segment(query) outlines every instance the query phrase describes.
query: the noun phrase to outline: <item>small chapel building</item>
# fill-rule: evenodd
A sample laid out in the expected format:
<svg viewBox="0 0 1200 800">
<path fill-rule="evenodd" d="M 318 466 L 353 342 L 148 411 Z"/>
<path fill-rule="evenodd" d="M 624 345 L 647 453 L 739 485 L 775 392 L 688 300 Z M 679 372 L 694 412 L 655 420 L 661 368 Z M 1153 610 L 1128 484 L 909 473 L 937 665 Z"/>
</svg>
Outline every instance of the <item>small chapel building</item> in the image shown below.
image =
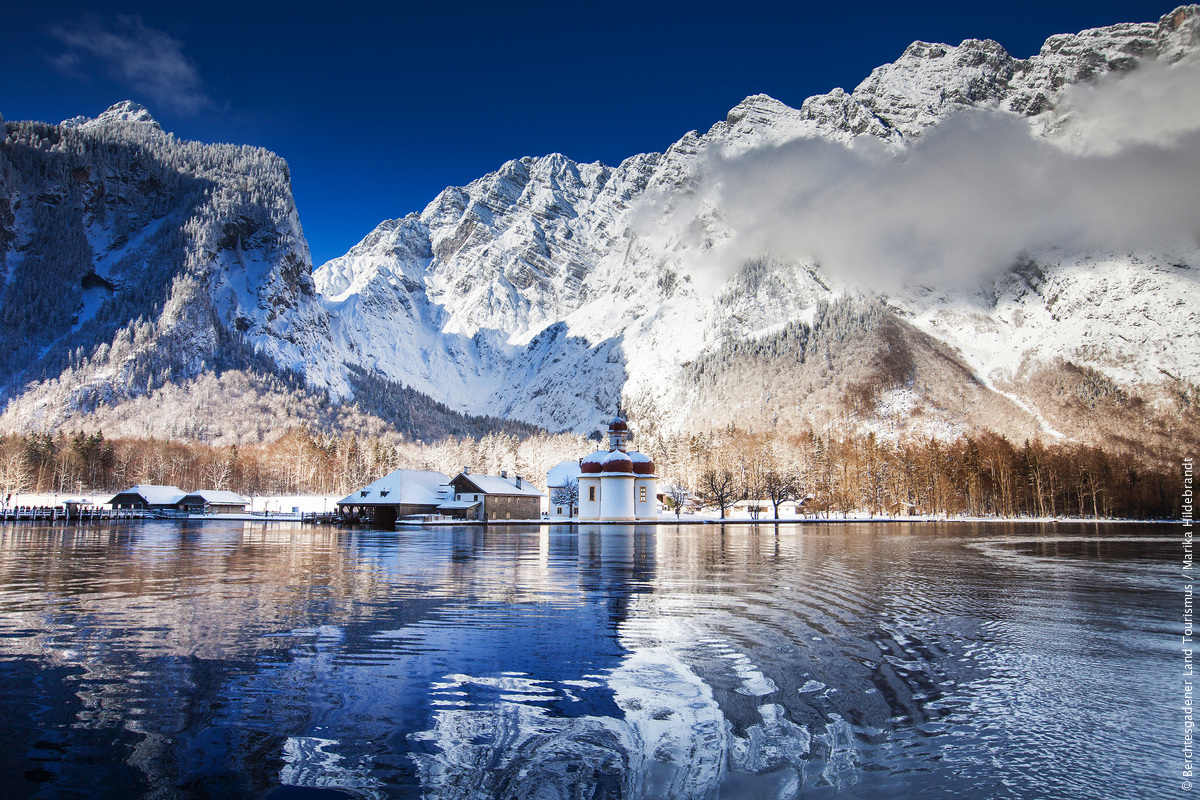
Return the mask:
<svg viewBox="0 0 1200 800">
<path fill-rule="evenodd" d="M 608 522 L 657 520 L 658 516 L 657 483 L 654 463 L 647 455 L 628 449 L 631 433 L 624 419 L 619 416 L 610 421 L 608 433 L 608 447 L 583 458 L 579 463 L 578 492 L 578 521 Z"/>
</svg>

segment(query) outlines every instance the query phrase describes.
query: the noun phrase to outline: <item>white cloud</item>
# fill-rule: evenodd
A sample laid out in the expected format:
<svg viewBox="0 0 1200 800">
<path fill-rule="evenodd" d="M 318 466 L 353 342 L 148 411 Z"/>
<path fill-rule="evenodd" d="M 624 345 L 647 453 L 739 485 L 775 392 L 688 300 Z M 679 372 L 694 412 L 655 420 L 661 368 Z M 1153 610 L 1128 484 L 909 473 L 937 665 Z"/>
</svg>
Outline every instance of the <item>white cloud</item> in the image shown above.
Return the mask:
<svg viewBox="0 0 1200 800">
<path fill-rule="evenodd" d="M 936 126 L 910 147 L 898 150 L 863 136 L 849 146 L 819 139 L 798 140 L 728 158 L 711 154 L 701 186 L 668 214 L 678 235 L 698 252 L 705 252 L 705 238 L 717 242 L 695 265 L 700 279 L 723 276 L 747 258 L 764 252 L 791 259 L 811 258 L 845 279 L 889 292 L 911 283 L 941 284 L 992 276 L 1010 267 L 1024 253 L 1060 247 L 1069 251 L 1130 251 L 1153 246 L 1195 245 L 1200 236 L 1200 71 L 1194 63 L 1149 68 L 1069 94 L 1070 106 L 1051 136 L 1037 136 L 1027 120 L 995 111 L 964 112 Z M 714 218 L 733 235 L 726 240 L 712 236 Z"/>
<path fill-rule="evenodd" d="M 1131 145 L 1146 144 L 1173 146 L 1180 138 L 1200 129 L 1200 57 L 1193 56 L 1173 64 L 1154 61 L 1145 64 L 1126 76 L 1112 76 L 1096 83 L 1069 87 L 1060 101 L 1057 116 L 1062 133 L 1058 140 L 1059 145 L 1076 152 L 1111 154 Z"/>
<path fill-rule="evenodd" d="M 67 48 L 51 61 L 67 74 L 84 75 L 90 70 L 98 68 L 106 77 L 146 96 L 157 106 L 186 114 L 194 114 L 213 104 L 205 92 L 196 66 L 183 52 L 183 43 L 163 31 L 145 26 L 140 17 L 135 15 L 110 18 L 87 16 L 69 24 L 53 26 L 49 32 Z"/>
</svg>

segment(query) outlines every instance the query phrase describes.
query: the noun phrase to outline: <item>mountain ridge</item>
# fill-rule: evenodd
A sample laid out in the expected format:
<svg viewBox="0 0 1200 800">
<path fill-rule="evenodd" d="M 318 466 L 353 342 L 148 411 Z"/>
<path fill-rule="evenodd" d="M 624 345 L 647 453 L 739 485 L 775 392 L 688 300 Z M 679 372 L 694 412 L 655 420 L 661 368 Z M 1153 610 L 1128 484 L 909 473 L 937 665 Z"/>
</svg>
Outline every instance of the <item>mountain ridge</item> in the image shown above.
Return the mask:
<svg viewBox="0 0 1200 800">
<path fill-rule="evenodd" d="M 727 417 L 728 402 L 701 393 L 688 367 L 728 347 L 731 358 L 752 358 L 733 346 L 818 321 L 819 307 L 855 297 L 889 315 L 889 338 L 875 344 L 923 353 L 916 371 L 884 391 L 857 392 L 871 371 L 830 351 L 825 391 L 872 398 L 836 411 L 793 388 L 779 415 L 762 402 L 744 413 L 762 423 L 941 437 L 990 426 L 1013 436 L 1088 436 L 1086 425 L 1052 409 L 1034 375 L 1092 369 L 1145 401 L 1155 420 L 1179 412 L 1170 399 L 1200 382 L 1200 353 L 1185 333 L 1197 314 L 1195 241 L 1120 252 L 1050 242 L 988 257 L 1004 267 L 983 266 L 973 251 L 947 263 L 967 276 L 926 285 L 920 272 L 854 273 L 826 254 L 803 251 L 777 228 L 822 226 L 813 203 L 855 209 L 852 177 L 894 180 L 897 199 L 884 222 L 912 196 L 912 172 L 970 140 L 973 125 L 1015 151 L 1067 153 L 1097 144 L 1094 94 L 1127 84 L 1129 75 L 1178 84 L 1195 69 L 1200 7 L 1183 5 L 1155 22 L 1130 23 L 1051 37 L 1031 59 L 1015 59 L 994 41 L 970 39 L 955 46 L 914 41 L 895 62 L 877 68 L 850 92 L 837 88 L 793 108 L 765 95 L 750 95 L 704 132 L 689 131 L 662 153 L 635 154 L 618 165 L 579 164 L 560 154 L 515 159 L 463 187 L 447 187 L 421 211 L 383 222 L 344 255 L 312 269 L 290 188 L 263 193 L 252 184 L 286 185 L 286 165 L 262 151 L 240 149 L 253 179 L 242 185 L 222 169 L 177 224 L 165 214 L 139 219 L 144 238 L 175 224 L 191 236 L 169 292 L 101 344 L 109 350 L 58 359 L 70 369 L 23 390 L 9 379 L 10 405 L 0 423 L 52 425 L 136 397 L 168 382 L 202 375 L 224 340 L 268 357 L 282 369 L 301 371 L 311 390 L 349 403 L 362 376 L 416 390 L 458 413 L 519 419 L 551 430 L 593 431 L 620 404 L 666 431 L 702 426 Z M 182 148 L 141 107 L 126 102 L 91 120 L 64 121 L 59 138 L 109 135 Z M 27 245 L 35 225 L 4 222 L 17 192 L 10 164 L 0 206 L 0 264 Z M 165 355 L 153 369 L 115 371 L 111 348 L 127 339 Z M 49 153 L 49 126 L 9 123 L 4 153 L 18 146 Z M 111 263 L 117 238 L 93 246 L 96 265 Z M 765 396 L 760 378 L 735 365 L 750 395 Z M 761 214 L 763 191 L 777 193 L 779 208 Z M 254 211 L 205 199 L 243 196 Z M 102 268 L 94 280 L 130 279 L 119 270 Z M 838 251 L 857 236 L 827 237 Z M 800 365 L 769 361 L 775 372 L 800 369 Z M 80 297 L 85 314 L 106 305 Z M 862 364 L 888 359 L 863 351 Z"/>
<path fill-rule="evenodd" d="M 1054 116 L 1055 102 L 1078 81 L 1134 71 L 1147 58 L 1175 63 L 1196 49 L 1196 7 L 1182 7 L 1154 23 L 1134 23 L 1053 37 L 1029 60 L 1014 59 L 993 41 L 970 39 L 957 46 L 914 42 L 895 63 L 877 68 L 849 94 L 840 89 L 810 99 L 796 110 L 762 94 L 746 98 L 704 133 L 689 132 L 663 153 L 638 154 L 615 168 L 583 164 L 603 181 L 579 181 L 565 192 L 550 177 L 571 168 L 560 155 L 514 161 L 465 187 L 445 190 L 425 211 L 406 219 L 420 222 L 425 262 L 400 259 L 411 282 L 425 277 L 425 301 L 448 314 L 443 333 L 466 336 L 487 328 L 510 345 L 521 345 L 548 324 L 563 326 L 589 344 L 620 340 L 633 328 L 652 349 L 668 351 L 666 357 L 627 364 L 626 402 L 631 394 L 656 395 L 655 414 L 661 415 L 669 393 L 653 385 L 676 364 L 688 362 L 724 337 L 737 316 L 723 314 L 697 285 L 696 253 L 680 253 L 680 231 L 664 229 L 659 219 L 693 200 L 705 164 L 807 139 L 852 143 L 865 133 L 891 146 L 906 146 L 960 111 L 998 111 L 1035 122 L 1034 131 L 1043 136 L 1064 124 Z M 920 288 L 908 290 L 898 309 L 924 332 L 961 350 L 967 337 L 947 335 L 949 311 L 932 311 Z M 852 289 L 811 262 L 785 269 L 808 304 Z M 700 206 L 686 222 L 701 257 L 728 238 L 720 208 Z M 517 384 L 489 394 L 486 406 L 528 418 L 553 419 L 533 396 L 523 406 Z M 664 317 L 685 315 L 695 337 L 681 346 L 659 323 Z M 793 303 L 770 320 L 759 313 L 758 327 L 779 326 L 802 311 Z M 465 285 L 493 295 L 483 302 L 454 289 Z M 585 403 L 576 395 L 551 394 L 556 405 Z M 548 278 L 531 292 L 523 282 L 531 273 Z M 965 355 L 975 371 L 988 368 L 988 359 L 970 358 L 970 347 Z M 580 431 L 603 416 L 605 409 L 592 408 Z M 528 360 L 544 363 L 556 357 L 540 351 Z M 336 259 L 316 271 L 341 269 L 346 262 Z M 647 212 L 646 197 L 656 195 L 661 204 Z M 546 236 L 547 222 L 563 226 L 555 236 Z M 621 289 L 622 280 L 639 288 L 634 293 Z M 564 212 L 547 217 L 544 210 L 557 207 Z M 522 300 L 535 312 L 523 316 Z M 468 401 L 444 394 L 449 403 Z M 596 308 L 598 295 L 608 307 Z"/>
</svg>

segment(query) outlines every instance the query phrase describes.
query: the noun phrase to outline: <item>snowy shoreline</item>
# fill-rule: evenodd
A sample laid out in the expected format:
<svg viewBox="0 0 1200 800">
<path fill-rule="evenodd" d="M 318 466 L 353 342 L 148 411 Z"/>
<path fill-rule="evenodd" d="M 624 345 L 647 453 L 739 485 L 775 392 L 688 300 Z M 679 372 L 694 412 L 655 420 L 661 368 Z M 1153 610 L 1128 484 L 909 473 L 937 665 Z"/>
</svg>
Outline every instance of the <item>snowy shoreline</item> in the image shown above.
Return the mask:
<svg viewBox="0 0 1200 800">
<path fill-rule="evenodd" d="M 657 519 L 632 522 L 606 522 L 561 518 L 491 521 L 486 524 L 493 526 L 504 525 L 654 525 L 713 524 L 748 525 L 856 523 L 904 522 L 909 523 L 950 522 L 986 523 L 1005 522 L 1078 524 L 1083 523 L 1133 523 L 1178 524 L 1179 520 L 1155 519 L 1068 517 L 1026 517 L 936 516 L 932 515 L 902 516 L 839 515 L 827 517 L 804 517 L 790 516 L 777 519 L 767 516 L 756 519 L 744 516 L 721 518 L 715 515 L 685 515 L 678 518 L 671 514 L 664 514 Z M 341 495 L 272 495 L 252 497 L 247 513 L 195 516 L 186 519 L 199 520 L 298 522 L 302 516 L 333 514 Z M 23 493 L 12 495 L 6 507 L 60 507 L 67 501 L 100 506 L 113 496 L 108 493 Z M 429 522 L 397 523 L 401 528 L 481 524 L 463 520 L 446 520 Z"/>
<path fill-rule="evenodd" d="M 1066 517 L 948 517 L 922 516 L 889 517 L 885 516 L 843 517 L 790 517 L 753 519 L 746 517 L 712 517 L 690 516 L 679 518 L 664 515 L 655 520 L 621 521 L 605 521 L 570 519 L 494 520 L 486 522 L 466 520 L 443 520 L 428 522 L 398 522 L 398 527 L 413 528 L 462 525 L 499 526 L 511 525 L 570 526 L 658 526 L 681 525 L 737 525 L 741 526 L 876 523 L 942 523 L 946 522 L 989 523 L 1058 523 L 1071 524 L 1094 523 L 1139 523 L 1170 524 L 1180 522 L 1176 520 L 1153 519 Z"/>
</svg>

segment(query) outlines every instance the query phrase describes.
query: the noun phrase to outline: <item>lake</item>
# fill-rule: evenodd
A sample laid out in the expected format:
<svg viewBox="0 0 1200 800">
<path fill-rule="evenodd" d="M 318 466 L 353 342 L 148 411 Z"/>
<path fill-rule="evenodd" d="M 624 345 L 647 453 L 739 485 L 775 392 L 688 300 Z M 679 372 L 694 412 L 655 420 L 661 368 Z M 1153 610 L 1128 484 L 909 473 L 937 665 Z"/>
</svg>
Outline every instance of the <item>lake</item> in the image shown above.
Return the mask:
<svg viewBox="0 0 1200 800">
<path fill-rule="evenodd" d="M 831 523 L 763 525 L 444 527 L 389 532 L 262 524 L 149 522 L 76 527 L 0 525 L 0 780 L 5 798 L 792 798 L 1163 798 L 1192 796 L 1183 789 L 1182 529 L 1177 525 L 1078 523 Z"/>
</svg>

